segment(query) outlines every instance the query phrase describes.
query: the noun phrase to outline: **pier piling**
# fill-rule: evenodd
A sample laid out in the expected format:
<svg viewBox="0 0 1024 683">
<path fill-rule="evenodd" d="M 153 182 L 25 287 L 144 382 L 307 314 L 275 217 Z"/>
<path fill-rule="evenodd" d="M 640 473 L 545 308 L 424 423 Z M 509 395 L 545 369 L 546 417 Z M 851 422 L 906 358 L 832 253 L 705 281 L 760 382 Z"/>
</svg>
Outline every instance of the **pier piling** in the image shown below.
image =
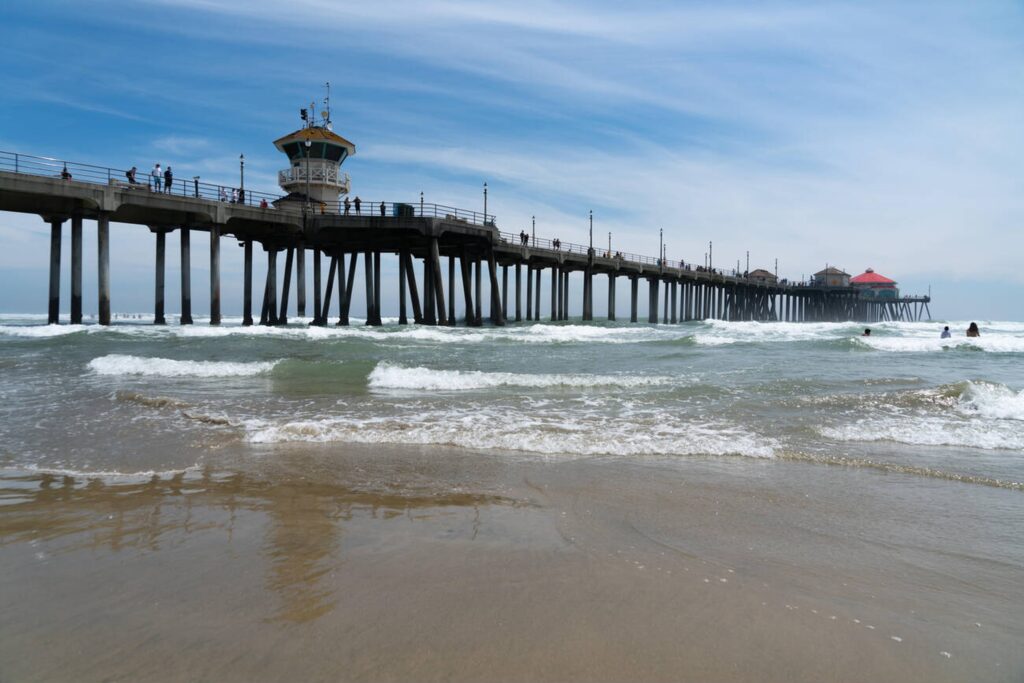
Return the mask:
<svg viewBox="0 0 1024 683">
<path fill-rule="evenodd" d="M 192 324 L 191 305 L 190 260 L 190 229 L 186 226 L 181 226 L 180 231 L 180 264 L 181 270 L 180 274 L 181 284 L 180 291 L 181 303 L 180 324 L 184 325 Z"/>
<path fill-rule="evenodd" d="M 82 214 L 77 212 L 72 215 L 71 226 L 71 324 L 82 324 L 82 287 L 83 265 L 83 233 Z"/>
<path fill-rule="evenodd" d="M 51 231 L 50 254 L 49 289 L 48 324 L 59 324 L 61 247 L 62 243 L 62 219 L 51 219 L 50 223 Z"/>
</svg>

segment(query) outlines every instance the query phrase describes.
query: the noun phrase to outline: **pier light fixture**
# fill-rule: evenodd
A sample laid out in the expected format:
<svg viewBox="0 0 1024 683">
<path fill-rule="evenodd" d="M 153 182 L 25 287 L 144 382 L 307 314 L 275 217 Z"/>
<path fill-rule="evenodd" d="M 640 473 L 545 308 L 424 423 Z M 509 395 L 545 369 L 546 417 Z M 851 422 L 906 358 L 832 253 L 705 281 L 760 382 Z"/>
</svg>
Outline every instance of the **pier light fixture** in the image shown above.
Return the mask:
<svg viewBox="0 0 1024 683">
<path fill-rule="evenodd" d="M 244 154 L 240 154 L 240 185 L 239 187 L 240 191 L 244 191 L 244 167 L 245 159 Z"/>
<path fill-rule="evenodd" d="M 424 213 L 424 193 L 422 190 L 420 193 L 420 216 L 422 217 Z"/>
<path fill-rule="evenodd" d="M 488 199 L 488 186 L 486 180 L 483 184 L 483 190 L 484 208 L 483 212 L 484 216 L 484 225 L 487 225 L 487 217 L 488 205 L 487 207 Z"/>
<path fill-rule="evenodd" d="M 534 246 L 536 247 L 536 224 L 535 215 L 531 216 L 532 226 L 532 237 Z"/>
<path fill-rule="evenodd" d="M 194 194 L 196 198 L 199 198 L 199 182 L 200 176 L 196 175 L 198 176 L 193 176 L 194 188 Z"/>
<path fill-rule="evenodd" d="M 663 244 L 663 229 L 659 229 L 659 252 L 660 256 L 662 254 L 664 249 Z M 663 257 L 662 255 L 662 259 L 663 261 Z"/>
<path fill-rule="evenodd" d="M 607 255 L 610 256 L 611 254 L 611 242 L 612 234 L 609 230 L 608 235 L 608 248 Z"/>
<path fill-rule="evenodd" d="M 589 246 L 590 250 L 593 250 L 593 212 L 591 209 L 589 212 Z"/>
</svg>

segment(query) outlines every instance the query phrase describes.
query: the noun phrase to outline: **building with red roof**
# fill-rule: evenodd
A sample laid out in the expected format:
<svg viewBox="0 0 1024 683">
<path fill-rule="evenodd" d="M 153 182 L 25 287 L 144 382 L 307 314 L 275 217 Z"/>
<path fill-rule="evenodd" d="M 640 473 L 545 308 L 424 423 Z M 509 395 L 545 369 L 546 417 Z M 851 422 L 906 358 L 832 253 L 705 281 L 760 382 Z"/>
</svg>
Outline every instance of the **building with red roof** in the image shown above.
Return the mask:
<svg viewBox="0 0 1024 683">
<path fill-rule="evenodd" d="M 850 285 L 859 289 L 862 297 L 881 298 L 897 298 L 899 294 L 896 281 L 877 273 L 871 268 L 867 268 L 865 272 L 850 279 Z"/>
</svg>

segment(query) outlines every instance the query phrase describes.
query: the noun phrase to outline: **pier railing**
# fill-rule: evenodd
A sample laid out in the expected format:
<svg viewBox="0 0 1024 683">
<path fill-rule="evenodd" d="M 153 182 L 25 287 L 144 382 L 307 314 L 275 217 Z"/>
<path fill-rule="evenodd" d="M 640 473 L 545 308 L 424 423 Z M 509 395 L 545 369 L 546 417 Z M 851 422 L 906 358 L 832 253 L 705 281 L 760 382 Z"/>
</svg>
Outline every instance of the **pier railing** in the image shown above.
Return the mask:
<svg viewBox="0 0 1024 683">
<path fill-rule="evenodd" d="M 152 169 L 137 169 L 133 180 L 129 178 L 129 169 L 107 167 L 55 158 L 0 151 L 0 171 L 52 178 L 63 178 L 71 182 L 82 182 L 212 201 L 236 203 L 257 207 L 298 212 L 327 213 L 346 215 L 380 215 L 380 202 L 361 201 L 361 210 L 356 212 L 354 198 L 350 196 L 347 209 L 344 201 L 328 202 L 306 202 L 301 198 L 286 199 L 284 195 L 254 191 L 225 184 L 203 182 L 196 176 L 172 176 L 171 186 L 166 186 L 162 168 L 159 180 L 151 175 Z M 495 215 L 445 205 L 417 201 L 413 202 L 384 202 L 386 217 L 428 217 L 455 220 L 491 227 L 495 227 Z"/>
</svg>

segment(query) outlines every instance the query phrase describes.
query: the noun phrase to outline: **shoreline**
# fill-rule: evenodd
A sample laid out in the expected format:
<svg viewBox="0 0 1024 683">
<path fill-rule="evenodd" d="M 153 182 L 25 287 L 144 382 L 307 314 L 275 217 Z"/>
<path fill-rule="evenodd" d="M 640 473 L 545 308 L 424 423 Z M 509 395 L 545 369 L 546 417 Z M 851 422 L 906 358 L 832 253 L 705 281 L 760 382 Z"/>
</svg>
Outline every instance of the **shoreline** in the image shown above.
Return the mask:
<svg viewBox="0 0 1024 683">
<path fill-rule="evenodd" d="M 847 468 L 810 468 L 782 460 L 580 458 L 565 460 L 440 447 L 296 446 L 244 450 L 190 476 L 132 482 L 83 481 L 34 473 L 0 479 L 0 608 L 0 670 L 5 680 L 115 679 L 510 680 L 1015 680 L 1024 669 L 1018 613 L 1024 604 L 1021 546 L 1004 547 L 1022 521 L 998 516 L 1019 509 L 1018 491 Z"/>
</svg>

